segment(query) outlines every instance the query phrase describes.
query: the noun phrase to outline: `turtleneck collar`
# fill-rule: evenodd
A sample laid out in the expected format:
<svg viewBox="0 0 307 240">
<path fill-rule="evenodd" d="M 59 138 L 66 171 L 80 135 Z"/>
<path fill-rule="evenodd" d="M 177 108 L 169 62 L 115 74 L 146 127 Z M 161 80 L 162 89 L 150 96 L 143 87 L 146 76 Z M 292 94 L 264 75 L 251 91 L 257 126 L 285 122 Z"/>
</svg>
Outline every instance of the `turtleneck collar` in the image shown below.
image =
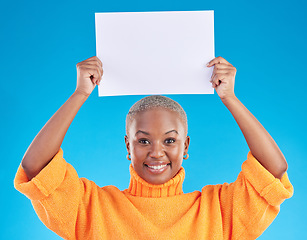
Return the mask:
<svg viewBox="0 0 307 240">
<path fill-rule="evenodd" d="M 125 191 L 134 196 L 145 197 L 151 197 L 155 198 L 162 197 L 168 197 L 183 194 L 182 185 L 185 176 L 185 172 L 183 167 L 181 167 L 177 174 L 171 179 L 167 182 L 166 183 L 157 185 L 151 184 L 147 182 L 138 175 L 133 168 L 131 164 L 129 168 L 131 176 L 129 188 Z"/>
</svg>

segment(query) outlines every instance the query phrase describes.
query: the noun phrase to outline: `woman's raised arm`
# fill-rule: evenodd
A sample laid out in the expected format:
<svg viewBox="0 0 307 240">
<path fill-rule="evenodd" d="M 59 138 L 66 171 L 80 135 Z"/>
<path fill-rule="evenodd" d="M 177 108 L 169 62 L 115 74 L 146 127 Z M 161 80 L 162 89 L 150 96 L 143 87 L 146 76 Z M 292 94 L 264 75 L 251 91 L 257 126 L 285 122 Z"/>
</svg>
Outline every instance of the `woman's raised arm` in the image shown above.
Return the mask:
<svg viewBox="0 0 307 240">
<path fill-rule="evenodd" d="M 72 95 L 58 110 L 49 120 L 33 140 L 26 152 L 22 160 L 21 165 L 27 175 L 28 179 L 30 180 L 38 174 L 50 161 L 59 150 L 66 133 L 72 121 L 83 104 L 96 86 L 100 83 L 103 73 L 101 61 L 95 56 L 94 56 L 77 64 L 77 84 L 75 92 Z"/>
<path fill-rule="evenodd" d="M 208 67 L 214 66 L 214 68 L 211 81 L 213 86 L 224 104 L 226 106 L 233 116 L 241 130 L 244 136 L 252 154 L 271 174 L 280 179 L 287 170 L 287 163 L 281 151 L 273 139 L 261 124 L 237 98 L 234 93 L 234 85 L 236 72 L 236 68 L 234 67 L 222 57 L 218 57 L 209 62 Z"/>
</svg>

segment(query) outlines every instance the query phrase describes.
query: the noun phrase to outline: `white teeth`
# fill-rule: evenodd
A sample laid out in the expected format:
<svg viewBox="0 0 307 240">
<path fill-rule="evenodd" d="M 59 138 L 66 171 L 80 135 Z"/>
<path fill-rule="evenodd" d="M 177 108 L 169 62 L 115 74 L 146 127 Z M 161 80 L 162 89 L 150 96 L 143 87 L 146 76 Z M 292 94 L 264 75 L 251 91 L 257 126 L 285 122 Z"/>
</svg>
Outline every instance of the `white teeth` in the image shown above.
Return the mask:
<svg viewBox="0 0 307 240">
<path fill-rule="evenodd" d="M 166 163 L 165 165 L 153 166 L 148 165 L 148 167 L 153 169 L 158 170 L 168 165 Z"/>
</svg>

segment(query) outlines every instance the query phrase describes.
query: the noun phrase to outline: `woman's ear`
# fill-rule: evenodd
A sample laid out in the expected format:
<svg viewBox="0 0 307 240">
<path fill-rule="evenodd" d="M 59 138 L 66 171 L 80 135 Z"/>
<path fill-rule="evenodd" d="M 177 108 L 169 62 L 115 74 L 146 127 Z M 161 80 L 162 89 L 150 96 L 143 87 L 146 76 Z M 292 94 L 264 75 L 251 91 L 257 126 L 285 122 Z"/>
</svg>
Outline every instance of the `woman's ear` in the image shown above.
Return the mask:
<svg viewBox="0 0 307 240">
<path fill-rule="evenodd" d="M 187 154 L 190 143 L 190 138 L 191 137 L 187 136 L 184 144 L 185 145 L 184 150 L 184 155 L 186 155 Z"/>
<path fill-rule="evenodd" d="M 127 151 L 130 156 L 130 147 L 129 140 L 127 135 L 124 136 L 126 137 L 124 137 L 127 150 Z"/>
</svg>

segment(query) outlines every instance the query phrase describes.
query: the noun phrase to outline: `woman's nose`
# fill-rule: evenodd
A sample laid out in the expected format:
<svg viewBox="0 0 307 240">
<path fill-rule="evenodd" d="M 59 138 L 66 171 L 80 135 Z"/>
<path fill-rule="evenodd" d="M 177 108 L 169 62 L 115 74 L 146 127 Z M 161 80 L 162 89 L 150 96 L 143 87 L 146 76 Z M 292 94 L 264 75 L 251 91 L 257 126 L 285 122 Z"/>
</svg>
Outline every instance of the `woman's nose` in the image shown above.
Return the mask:
<svg viewBox="0 0 307 240">
<path fill-rule="evenodd" d="M 155 158 L 159 158 L 163 156 L 164 156 L 165 152 L 164 154 L 164 148 L 162 144 L 160 143 L 153 143 L 150 151 L 150 157 Z"/>
</svg>

